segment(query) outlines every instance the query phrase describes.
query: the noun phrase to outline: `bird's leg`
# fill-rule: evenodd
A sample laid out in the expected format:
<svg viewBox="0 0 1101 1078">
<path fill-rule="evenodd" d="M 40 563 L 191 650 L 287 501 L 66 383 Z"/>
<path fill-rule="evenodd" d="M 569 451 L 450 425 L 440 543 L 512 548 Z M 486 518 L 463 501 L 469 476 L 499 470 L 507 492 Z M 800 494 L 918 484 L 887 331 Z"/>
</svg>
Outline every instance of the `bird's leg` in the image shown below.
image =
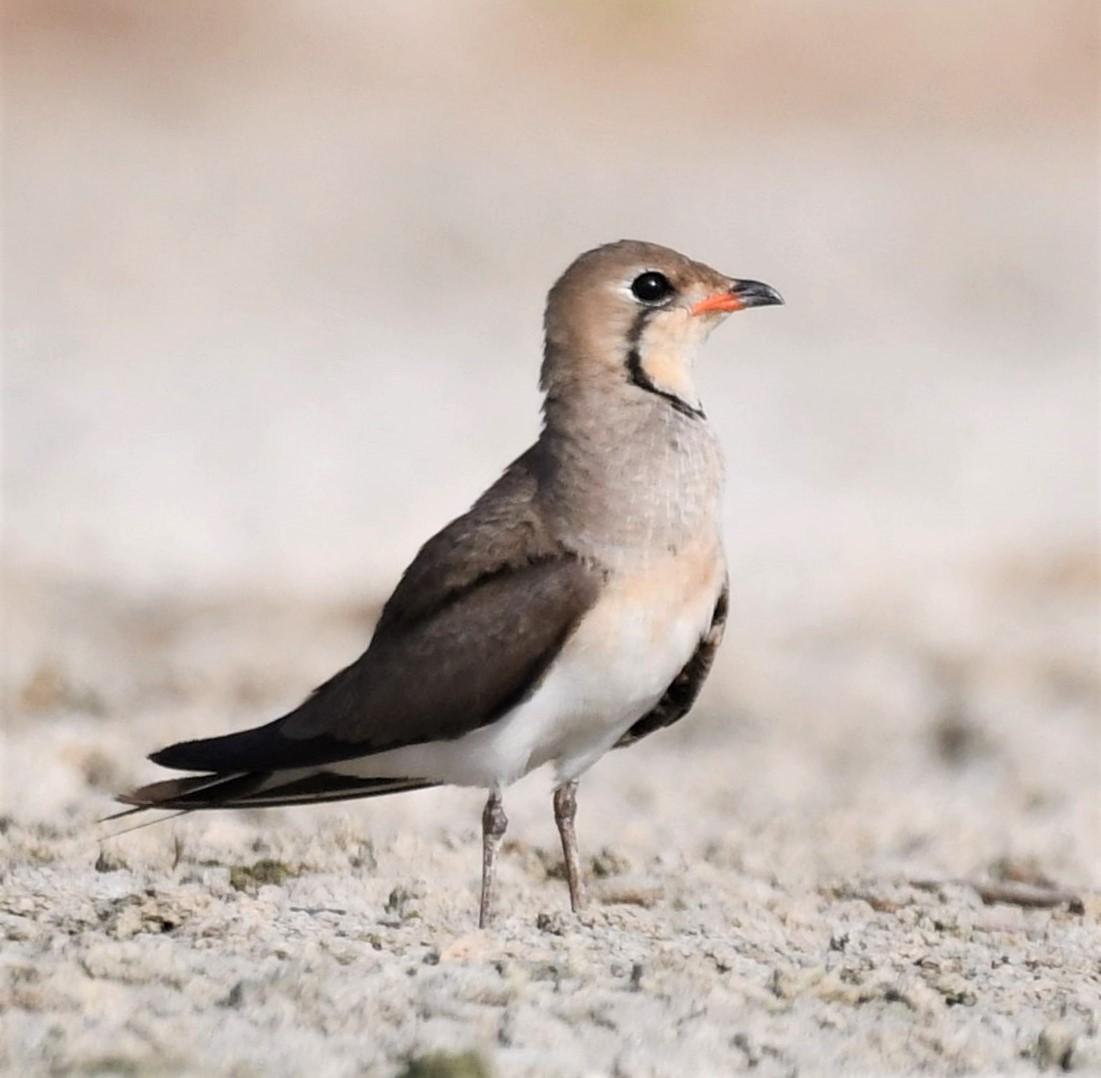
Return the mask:
<svg viewBox="0 0 1101 1078">
<path fill-rule="evenodd" d="M 485 806 L 482 819 L 483 831 L 483 864 L 482 883 L 479 918 L 479 928 L 484 928 L 490 918 L 495 884 L 497 854 L 507 827 L 508 822 L 503 807 L 500 791 L 495 789 L 490 792 Z"/>
<path fill-rule="evenodd" d="M 575 828 L 577 781 L 570 781 L 556 788 L 553 797 L 555 820 L 561 839 L 572 910 L 576 913 L 581 911 L 584 907 L 586 899 L 578 852 Z"/>
</svg>

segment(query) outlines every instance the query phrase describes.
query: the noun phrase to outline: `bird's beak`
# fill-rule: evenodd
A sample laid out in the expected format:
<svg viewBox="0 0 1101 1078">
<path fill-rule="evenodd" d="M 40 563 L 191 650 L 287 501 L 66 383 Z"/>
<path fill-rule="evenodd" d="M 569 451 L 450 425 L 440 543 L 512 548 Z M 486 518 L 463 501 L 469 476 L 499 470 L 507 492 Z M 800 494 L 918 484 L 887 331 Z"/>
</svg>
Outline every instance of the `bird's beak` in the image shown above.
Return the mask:
<svg viewBox="0 0 1101 1078">
<path fill-rule="evenodd" d="M 709 296 L 694 305 L 691 309 L 691 314 L 698 315 L 710 312 L 730 312 L 758 306 L 783 304 L 784 300 L 778 291 L 769 285 L 754 280 L 733 280 L 728 289 Z"/>
</svg>

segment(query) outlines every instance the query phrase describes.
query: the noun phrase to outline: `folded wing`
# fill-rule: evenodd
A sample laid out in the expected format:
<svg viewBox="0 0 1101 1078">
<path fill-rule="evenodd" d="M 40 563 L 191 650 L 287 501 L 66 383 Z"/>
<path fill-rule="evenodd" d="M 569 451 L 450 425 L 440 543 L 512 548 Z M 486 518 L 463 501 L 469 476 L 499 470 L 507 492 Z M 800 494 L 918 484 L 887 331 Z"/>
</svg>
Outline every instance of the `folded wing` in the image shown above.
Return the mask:
<svg viewBox="0 0 1101 1078">
<path fill-rule="evenodd" d="M 603 578 L 599 570 L 561 547 L 545 531 L 530 501 L 535 487 L 530 461 L 522 457 L 476 505 L 426 544 L 389 600 L 366 654 L 321 686 L 294 711 L 264 726 L 220 737 L 176 744 L 152 755 L 152 761 L 170 768 L 221 773 L 308 768 L 433 740 L 456 738 L 495 720 L 530 694 L 597 595 Z"/>
</svg>

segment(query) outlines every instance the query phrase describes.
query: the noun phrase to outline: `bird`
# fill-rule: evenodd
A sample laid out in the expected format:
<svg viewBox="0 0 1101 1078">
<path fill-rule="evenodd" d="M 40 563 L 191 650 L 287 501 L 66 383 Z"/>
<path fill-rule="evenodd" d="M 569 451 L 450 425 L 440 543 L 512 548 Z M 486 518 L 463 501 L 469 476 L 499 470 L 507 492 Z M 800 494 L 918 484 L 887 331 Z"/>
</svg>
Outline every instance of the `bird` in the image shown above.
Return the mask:
<svg viewBox="0 0 1101 1078">
<path fill-rule="evenodd" d="M 627 746 L 680 720 L 694 704 L 721 644 L 727 615 L 728 577 L 720 522 L 725 462 L 697 393 L 694 361 L 712 330 L 735 310 L 784 303 L 779 291 L 759 281 L 730 277 L 664 246 L 624 239 L 584 252 L 571 263 L 547 294 L 541 371 L 542 425 L 537 438 L 472 505 L 422 546 L 386 602 L 364 653 L 282 717 L 250 729 L 171 745 L 149 755 L 156 765 L 193 774 L 155 782 L 116 796 L 128 813 L 152 809 L 197 810 L 305 804 L 369 797 L 442 785 L 481 787 L 487 794 L 482 820 L 482 877 L 477 924 L 484 928 L 494 915 L 497 859 L 507 824 L 502 792 L 519 778 L 548 763 L 554 767 L 553 805 L 572 911 L 581 912 L 587 902 L 575 827 L 579 779 L 609 750 Z"/>
</svg>

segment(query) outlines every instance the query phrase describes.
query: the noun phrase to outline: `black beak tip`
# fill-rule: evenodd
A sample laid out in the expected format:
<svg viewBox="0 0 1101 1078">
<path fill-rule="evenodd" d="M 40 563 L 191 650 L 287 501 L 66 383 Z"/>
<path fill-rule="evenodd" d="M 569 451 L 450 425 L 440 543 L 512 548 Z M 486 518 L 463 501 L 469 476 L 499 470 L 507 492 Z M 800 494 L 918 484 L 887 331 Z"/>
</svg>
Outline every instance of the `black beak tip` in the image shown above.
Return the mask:
<svg viewBox="0 0 1101 1078">
<path fill-rule="evenodd" d="M 729 291 L 738 298 L 743 308 L 770 305 L 783 305 L 785 301 L 780 293 L 773 287 L 762 282 L 750 280 L 739 280 L 733 282 Z"/>
</svg>

